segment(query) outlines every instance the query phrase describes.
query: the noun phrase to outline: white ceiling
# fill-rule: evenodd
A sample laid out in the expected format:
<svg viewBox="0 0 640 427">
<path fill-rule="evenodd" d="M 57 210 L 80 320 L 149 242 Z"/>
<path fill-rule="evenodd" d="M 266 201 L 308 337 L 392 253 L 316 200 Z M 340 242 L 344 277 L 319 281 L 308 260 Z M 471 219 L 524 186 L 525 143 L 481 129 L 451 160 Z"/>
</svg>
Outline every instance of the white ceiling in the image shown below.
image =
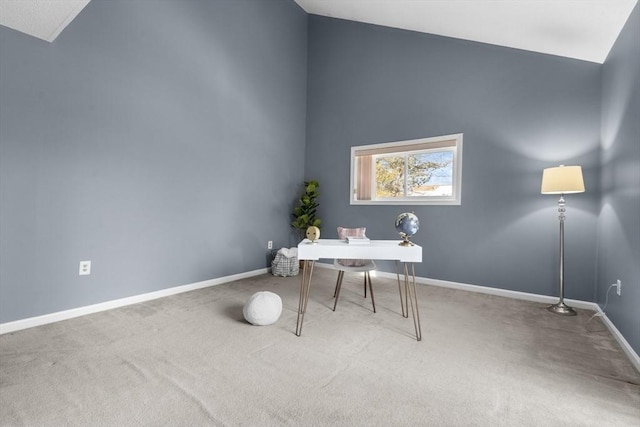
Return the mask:
<svg viewBox="0 0 640 427">
<path fill-rule="evenodd" d="M 295 0 L 307 13 L 404 29 L 561 56 L 599 63 L 603 63 L 638 0 Z"/>
<path fill-rule="evenodd" d="M 8 27 L 47 41 L 52 42 L 61 32 L 78 14 L 88 4 L 90 0 L 0 0 L 0 25 Z"/>
<path fill-rule="evenodd" d="M 308 13 L 457 38 L 572 58 L 599 63 L 603 63 L 618 35 L 638 0 L 294 0 Z M 0 24 L 50 42 L 80 13 L 90 0 L 0 0 Z"/>
</svg>

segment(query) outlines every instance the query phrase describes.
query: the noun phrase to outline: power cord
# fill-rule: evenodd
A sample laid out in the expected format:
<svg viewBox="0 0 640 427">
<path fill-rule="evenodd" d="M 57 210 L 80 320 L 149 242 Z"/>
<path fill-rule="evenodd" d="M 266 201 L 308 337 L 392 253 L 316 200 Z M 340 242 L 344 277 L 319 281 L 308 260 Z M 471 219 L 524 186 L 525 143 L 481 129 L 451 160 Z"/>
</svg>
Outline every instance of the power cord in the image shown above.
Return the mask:
<svg viewBox="0 0 640 427">
<path fill-rule="evenodd" d="M 617 286 L 617 284 L 615 283 L 609 286 L 606 293 L 605 304 L 601 310 L 596 312 L 596 313 L 589 318 L 585 324 L 585 327 L 593 318 L 597 317 L 601 317 L 605 314 L 605 310 L 608 304 L 609 294 L 609 292 L 612 288 Z"/>
</svg>

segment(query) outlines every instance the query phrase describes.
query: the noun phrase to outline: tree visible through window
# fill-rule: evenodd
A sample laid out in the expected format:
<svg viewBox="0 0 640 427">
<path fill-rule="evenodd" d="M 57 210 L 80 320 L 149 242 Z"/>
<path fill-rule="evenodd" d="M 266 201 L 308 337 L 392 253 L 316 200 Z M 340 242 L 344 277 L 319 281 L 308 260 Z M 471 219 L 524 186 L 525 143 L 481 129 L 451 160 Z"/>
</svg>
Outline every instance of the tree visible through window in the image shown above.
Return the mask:
<svg viewBox="0 0 640 427">
<path fill-rule="evenodd" d="M 420 196 L 452 196 L 453 151 L 438 151 L 429 153 L 406 154 L 402 156 L 376 156 L 376 198 L 382 198 L 415 197 Z"/>
<path fill-rule="evenodd" d="M 460 204 L 460 193 L 462 134 L 440 137 L 356 147 L 352 147 L 352 204 Z"/>
</svg>

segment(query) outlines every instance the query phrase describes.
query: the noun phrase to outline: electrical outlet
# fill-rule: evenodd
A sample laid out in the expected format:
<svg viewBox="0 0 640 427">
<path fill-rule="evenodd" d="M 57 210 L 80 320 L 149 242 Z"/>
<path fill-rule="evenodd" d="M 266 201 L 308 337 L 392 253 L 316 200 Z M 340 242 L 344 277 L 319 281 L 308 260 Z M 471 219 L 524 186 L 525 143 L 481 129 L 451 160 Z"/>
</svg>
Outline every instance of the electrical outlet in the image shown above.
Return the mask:
<svg viewBox="0 0 640 427">
<path fill-rule="evenodd" d="M 91 261 L 80 261 L 79 268 L 79 275 L 90 275 L 91 273 Z"/>
<path fill-rule="evenodd" d="M 617 290 L 617 295 L 620 296 L 621 296 L 621 280 L 618 279 L 616 284 Z"/>
<path fill-rule="evenodd" d="M 273 241 L 269 240 L 267 244 L 267 249 L 272 249 L 273 247 Z"/>
</svg>

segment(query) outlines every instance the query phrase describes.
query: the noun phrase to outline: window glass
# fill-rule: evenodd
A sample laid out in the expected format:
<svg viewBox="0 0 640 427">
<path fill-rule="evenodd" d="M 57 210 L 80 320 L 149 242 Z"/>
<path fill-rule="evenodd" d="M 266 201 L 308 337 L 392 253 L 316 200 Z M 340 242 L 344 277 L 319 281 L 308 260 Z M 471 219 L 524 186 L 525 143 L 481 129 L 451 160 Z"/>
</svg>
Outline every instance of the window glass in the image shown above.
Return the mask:
<svg viewBox="0 0 640 427">
<path fill-rule="evenodd" d="M 462 134 L 448 136 L 353 147 L 351 163 L 351 204 L 460 204 L 462 143 Z"/>
</svg>

